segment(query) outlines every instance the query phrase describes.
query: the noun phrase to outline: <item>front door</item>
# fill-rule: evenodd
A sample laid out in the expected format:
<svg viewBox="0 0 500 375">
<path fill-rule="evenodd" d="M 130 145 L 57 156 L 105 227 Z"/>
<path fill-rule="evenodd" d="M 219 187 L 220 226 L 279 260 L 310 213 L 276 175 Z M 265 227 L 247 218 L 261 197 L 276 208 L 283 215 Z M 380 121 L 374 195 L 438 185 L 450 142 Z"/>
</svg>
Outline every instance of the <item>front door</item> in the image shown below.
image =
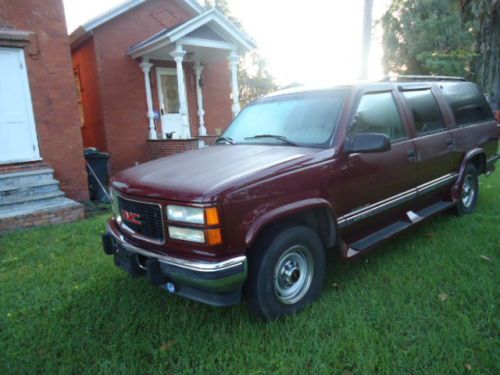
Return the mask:
<svg viewBox="0 0 500 375">
<path fill-rule="evenodd" d="M 368 233 L 392 223 L 408 211 L 412 201 L 416 198 L 415 186 L 416 182 L 416 168 L 412 155 L 414 146 L 408 134 L 408 129 L 400 113 L 400 108 L 391 89 L 387 91 L 367 92 L 362 95 L 356 108 L 353 124 L 348 133 L 349 137 L 358 133 L 379 133 L 386 134 L 391 142 L 391 149 L 385 152 L 375 153 L 357 153 L 346 155 L 344 159 L 340 161 L 339 170 L 342 183 L 335 187 L 339 191 L 333 195 L 342 198 L 337 202 L 339 226 L 347 228 L 343 231 L 343 238 L 349 243 L 357 240 Z"/>
<path fill-rule="evenodd" d="M 28 79 L 24 57 L 24 51 L 21 49 L 9 48 L 0 48 L 0 164 L 31 161 L 40 159 Z"/>
<path fill-rule="evenodd" d="M 182 129 L 182 117 L 180 113 L 180 104 L 176 69 L 164 68 L 157 68 L 158 94 L 163 137 L 164 135 L 165 138 L 167 133 L 173 133 L 173 138 L 180 138 L 183 132 Z"/>
</svg>

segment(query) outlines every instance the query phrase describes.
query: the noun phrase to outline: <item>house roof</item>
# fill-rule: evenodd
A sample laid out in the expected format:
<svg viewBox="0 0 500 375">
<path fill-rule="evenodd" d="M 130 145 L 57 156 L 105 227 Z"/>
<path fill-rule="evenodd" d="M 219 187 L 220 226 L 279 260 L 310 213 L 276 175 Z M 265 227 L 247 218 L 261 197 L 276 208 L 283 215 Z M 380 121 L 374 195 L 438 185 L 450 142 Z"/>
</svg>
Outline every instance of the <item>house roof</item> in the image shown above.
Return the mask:
<svg viewBox="0 0 500 375">
<path fill-rule="evenodd" d="M 97 16 L 83 24 L 73 31 L 69 36 L 71 47 L 74 48 L 87 38 L 91 34 L 92 30 L 109 21 L 134 8 L 141 4 L 151 0 L 127 0 L 122 3 Z M 196 0 L 174 0 L 178 3 L 194 16 L 197 16 L 205 10 Z"/>
<path fill-rule="evenodd" d="M 129 47 L 128 54 L 135 58 L 145 54 L 156 49 L 163 47 L 180 40 L 182 38 L 187 36 L 194 31 L 206 25 L 213 29 L 219 35 L 232 44 L 242 52 L 245 52 L 254 49 L 256 46 L 252 39 L 244 33 L 236 26 L 219 12 L 217 9 L 213 8 L 181 24 L 169 29 L 167 28 L 141 42 Z"/>
</svg>

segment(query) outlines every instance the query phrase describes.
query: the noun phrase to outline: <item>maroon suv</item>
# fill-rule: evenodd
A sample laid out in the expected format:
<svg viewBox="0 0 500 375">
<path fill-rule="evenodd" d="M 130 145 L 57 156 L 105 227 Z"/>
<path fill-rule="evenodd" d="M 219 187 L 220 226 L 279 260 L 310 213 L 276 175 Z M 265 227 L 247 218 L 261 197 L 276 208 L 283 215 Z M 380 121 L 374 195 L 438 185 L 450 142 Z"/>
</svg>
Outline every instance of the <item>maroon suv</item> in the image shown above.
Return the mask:
<svg viewBox="0 0 500 375">
<path fill-rule="evenodd" d="M 267 319 L 297 312 L 319 295 L 324 280 L 326 252 L 337 251 L 347 260 L 360 256 L 391 237 L 440 212 L 453 208 L 460 214 L 473 212 L 478 198 L 478 175 L 492 173 L 497 158 L 498 138 L 497 126 L 486 100 L 475 84 L 445 77 L 409 77 L 390 81 L 363 83 L 319 89 L 297 89 L 279 92 L 252 103 L 239 114 L 214 146 L 153 161 L 121 172 L 111 181 L 114 217 L 108 222 L 103 241 L 105 252 L 113 255 L 115 264 L 135 276 L 146 275 L 154 285 L 160 285 L 172 293 L 213 305 L 223 306 L 239 303 L 243 295 L 254 312 Z"/>
</svg>

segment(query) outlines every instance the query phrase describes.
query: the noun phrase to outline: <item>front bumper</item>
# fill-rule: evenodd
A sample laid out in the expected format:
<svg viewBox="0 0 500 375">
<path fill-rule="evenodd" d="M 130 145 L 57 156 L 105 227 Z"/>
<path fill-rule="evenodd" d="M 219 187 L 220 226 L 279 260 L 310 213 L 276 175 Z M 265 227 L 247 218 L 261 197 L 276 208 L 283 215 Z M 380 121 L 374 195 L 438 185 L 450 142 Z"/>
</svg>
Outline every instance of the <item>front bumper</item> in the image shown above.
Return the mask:
<svg viewBox="0 0 500 375">
<path fill-rule="evenodd" d="M 106 254 L 114 256 L 115 264 L 135 277 L 146 276 L 152 284 L 166 287 L 169 283 L 169 291 L 187 298 L 217 306 L 226 306 L 236 304 L 241 301 L 241 289 L 247 275 L 247 261 L 245 256 L 239 256 L 218 262 L 209 262 L 189 260 L 156 253 L 136 246 L 127 241 L 113 222 L 108 222 L 106 227 L 107 231 L 102 237 L 104 250 Z"/>
</svg>

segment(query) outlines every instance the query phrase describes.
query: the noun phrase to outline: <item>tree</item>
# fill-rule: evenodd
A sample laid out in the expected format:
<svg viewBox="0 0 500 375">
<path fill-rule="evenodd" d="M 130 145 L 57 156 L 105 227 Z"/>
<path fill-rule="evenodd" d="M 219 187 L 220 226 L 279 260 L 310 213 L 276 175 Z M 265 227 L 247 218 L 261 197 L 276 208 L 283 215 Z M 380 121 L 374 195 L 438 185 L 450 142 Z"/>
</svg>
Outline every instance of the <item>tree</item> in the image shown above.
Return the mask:
<svg viewBox="0 0 500 375">
<path fill-rule="evenodd" d="M 472 31 L 465 25 L 460 13 L 460 4 L 458 0 L 394 0 L 382 18 L 384 57 L 383 61 L 386 72 L 391 72 L 405 74 L 425 74 L 471 76 L 471 65 L 474 54 L 473 37 Z"/>
<path fill-rule="evenodd" d="M 474 35 L 474 47 L 475 53 L 472 64 L 472 78 L 481 86 L 487 97 L 492 107 L 495 111 L 500 111 L 500 14 L 500 0 L 461 0 L 461 12 L 464 22 L 470 26 Z"/>
<path fill-rule="evenodd" d="M 268 70 L 266 61 L 260 55 L 257 51 L 252 51 L 249 56 L 240 58 L 238 77 L 240 96 L 240 101 L 243 107 L 249 102 L 277 89 L 277 85 L 274 83 L 274 79 Z M 210 9 L 215 8 L 223 14 L 232 22 L 242 30 L 242 26 L 238 19 L 232 15 L 227 0 L 205 0 L 205 8 Z"/>
<path fill-rule="evenodd" d="M 386 72 L 414 74 L 456 75 L 463 76 L 476 82 L 480 85 L 494 111 L 500 111 L 500 0 L 394 0 L 381 20 L 383 30 L 384 66 Z"/>
</svg>

